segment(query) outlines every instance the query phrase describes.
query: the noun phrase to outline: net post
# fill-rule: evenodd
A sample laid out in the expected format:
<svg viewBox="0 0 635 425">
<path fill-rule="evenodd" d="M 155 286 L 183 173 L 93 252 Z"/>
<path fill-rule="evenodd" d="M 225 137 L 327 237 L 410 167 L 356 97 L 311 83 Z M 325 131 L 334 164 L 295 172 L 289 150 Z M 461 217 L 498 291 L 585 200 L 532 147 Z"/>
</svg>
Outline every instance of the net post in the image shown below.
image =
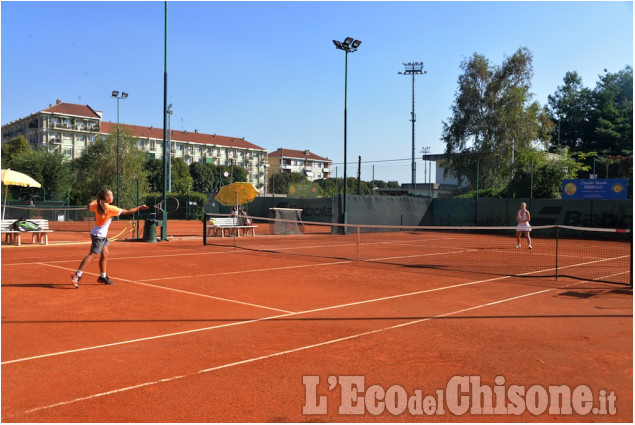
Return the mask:
<svg viewBox="0 0 635 425">
<path fill-rule="evenodd" d="M 632 290 L 633 286 L 633 238 L 632 229 L 629 230 L 630 242 L 630 249 L 631 247 L 630 256 L 630 287 Z"/>
<path fill-rule="evenodd" d="M 207 227 L 206 229 L 207 223 L 207 214 L 203 214 L 202 222 L 203 224 L 203 245 L 206 246 L 207 244 Z"/>
<path fill-rule="evenodd" d="M 557 282 L 558 278 L 558 258 L 559 238 L 559 227 L 561 226 L 556 226 L 556 246 L 555 265 L 555 279 Z"/>
<path fill-rule="evenodd" d="M 360 259 L 360 226 L 359 224 L 355 227 L 357 227 L 357 239 L 356 243 L 357 245 L 356 260 L 359 261 Z"/>
</svg>

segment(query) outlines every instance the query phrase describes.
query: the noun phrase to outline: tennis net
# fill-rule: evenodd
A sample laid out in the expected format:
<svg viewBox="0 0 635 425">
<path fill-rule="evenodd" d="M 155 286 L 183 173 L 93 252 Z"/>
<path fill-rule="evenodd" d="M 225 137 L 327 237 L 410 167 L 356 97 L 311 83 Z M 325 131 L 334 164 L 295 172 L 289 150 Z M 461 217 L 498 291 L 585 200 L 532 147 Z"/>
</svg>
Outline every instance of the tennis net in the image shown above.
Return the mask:
<svg viewBox="0 0 635 425">
<path fill-rule="evenodd" d="M 388 264 L 429 271 L 441 270 L 509 276 L 548 277 L 569 277 L 578 279 L 602 281 L 632 285 L 632 232 L 628 229 L 607 229 L 561 226 L 534 226 L 530 234 L 533 247 L 529 250 L 527 237 L 522 236 L 520 248 L 516 248 L 516 227 L 460 227 L 412 226 L 348 225 L 252 217 L 258 237 L 245 237 L 240 231 L 228 232 L 232 237 L 212 237 L 207 223 L 214 215 L 208 213 L 204 227 L 204 244 L 220 245 L 260 251 Z M 288 228 L 298 229 L 289 235 Z"/>
</svg>

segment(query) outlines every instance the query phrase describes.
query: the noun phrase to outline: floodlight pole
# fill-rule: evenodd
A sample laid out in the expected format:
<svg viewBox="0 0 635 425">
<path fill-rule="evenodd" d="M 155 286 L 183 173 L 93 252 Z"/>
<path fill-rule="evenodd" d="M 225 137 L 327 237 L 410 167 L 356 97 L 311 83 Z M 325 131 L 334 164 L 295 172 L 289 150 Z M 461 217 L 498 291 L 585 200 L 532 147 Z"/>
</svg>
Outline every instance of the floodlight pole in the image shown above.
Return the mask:
<svg viewBox="0 0 635 425">
<path fill-rule="evenodd" d="M 164 203 L 167 198 L 168 172 L 168 157 L 167 134 L 167 118 L 168 114 L 167 101 L 167 87 L 168 89 L 167 80 L 167 31 L 168 9 L 167 0 L 164 3 L 164 27 L 165 25 L 164 34 L 164 92 L 163 115 L 163 187 L 162 198 Z M 162 212 L 161 241 L 167 240 L 167 213 L 164 209 Z"/>
<path fill-rule="evenodd" d="M 412 131 L 412 152 L 411 175 L 411 183 L 413 187 L 414 193 L 416 196 L 416 175 L 415 152 L 415 123 L 416 119 L 415 110 L 415 75 L 424 74 L 428 72 L 423 70 L 423 62 L 411 62 L 402 64 L 405 66 L 404 72 L 399 72 L 400 75 L 412 75 L 412 109 L 411 113 Z"/>
<path fill-rule="evenodd" d="M 112 97 L 117 98 L 117 122 L 116 145 L 116 199 L 115 204 L 119 207 L 120 181 L 120 160 L 119 147 L 120 143 L 119 118 L 119 100 L 128 98 L 128 93 L 124 92 L 120 92 L 116 90 L 112 92 Z"/>
<path fill-rule="evenodd" d="M 349 52 L 355 52 L 361 43 L 360 39 L 355 41 L 352 37 L 348 37 L 342 42 L 333 39 L 336 48 L 345 51 L 345 85 L 344 108 L 344 171 L 343 196 L 341 222 L 343 224 L 348 224 L 347 207 L 347 57 Z M 344 233 L 348 233 L 346 228 L 344 228 Z"/>
</svg>

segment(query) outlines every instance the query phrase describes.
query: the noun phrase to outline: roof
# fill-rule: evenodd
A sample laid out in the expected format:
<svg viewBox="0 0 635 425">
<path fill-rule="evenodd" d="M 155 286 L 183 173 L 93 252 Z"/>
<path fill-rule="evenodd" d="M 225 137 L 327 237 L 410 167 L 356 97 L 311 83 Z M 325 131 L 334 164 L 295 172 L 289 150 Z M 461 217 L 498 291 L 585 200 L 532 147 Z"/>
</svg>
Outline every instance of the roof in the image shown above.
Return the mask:
<svg viewBox="0 0 635 425">
<path fill-rule="evenodd" d="M 176 142 L 194 143 L 210 145 L 214 145 L 245 149 L 250 149 L 262 151 L 267 150 L 240 138 L 194 132 L 171 130 L 171 135 L 170 140 Z M 120 129 L 124 127 L 131 132 L 134 137 L 143 138 L 149 138 L 163 140 L 163 128 L 155 127 L 149 127 L 119 123 Z M 101 133 L 110 133 L 116 131 L 117 124 L 115 123 L 102 121 L 101 126 Z"/>
<path fill-rule="evenodd" d="M 269 153 L 268 157 L 277 157 L 307 159 L 331 162 L 331 159 L 321 157 L 307 150 L 304 151 L 280 148 L 274 152 Z"/>
<path fill-rule="evenodd" d="M 42 112 L 56 113 L 59 114 L 87 117 L 100 119 L 102 117 L 88 105 L 83 105 L 67 103 L 57 103 L 57 104 L 46 109 L 42 110 Z"/>
</svg>

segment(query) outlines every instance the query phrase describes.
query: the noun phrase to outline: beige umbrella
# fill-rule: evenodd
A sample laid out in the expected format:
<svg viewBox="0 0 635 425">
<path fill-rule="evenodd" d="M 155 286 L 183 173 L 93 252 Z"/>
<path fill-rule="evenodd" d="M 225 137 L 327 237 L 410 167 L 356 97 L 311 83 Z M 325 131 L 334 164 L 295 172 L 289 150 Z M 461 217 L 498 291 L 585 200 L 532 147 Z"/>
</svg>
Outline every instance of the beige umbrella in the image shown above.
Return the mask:
<svg viewBox="0 0 635 425">
<path fill-rule="evenodd" d="M 6 210 L 7 199 L 8 195 L 8 186 L 12 185 L 14 186 L 33 187 L 40 188 L 41 184 L 29 176 L 25 174 L 13 170 L 8 169 L 4 170 L 1 170 L 1 181 L 6 187 L 4 208 L 2 214 L 2 219 L 4 219 Z"/>
</svg>

